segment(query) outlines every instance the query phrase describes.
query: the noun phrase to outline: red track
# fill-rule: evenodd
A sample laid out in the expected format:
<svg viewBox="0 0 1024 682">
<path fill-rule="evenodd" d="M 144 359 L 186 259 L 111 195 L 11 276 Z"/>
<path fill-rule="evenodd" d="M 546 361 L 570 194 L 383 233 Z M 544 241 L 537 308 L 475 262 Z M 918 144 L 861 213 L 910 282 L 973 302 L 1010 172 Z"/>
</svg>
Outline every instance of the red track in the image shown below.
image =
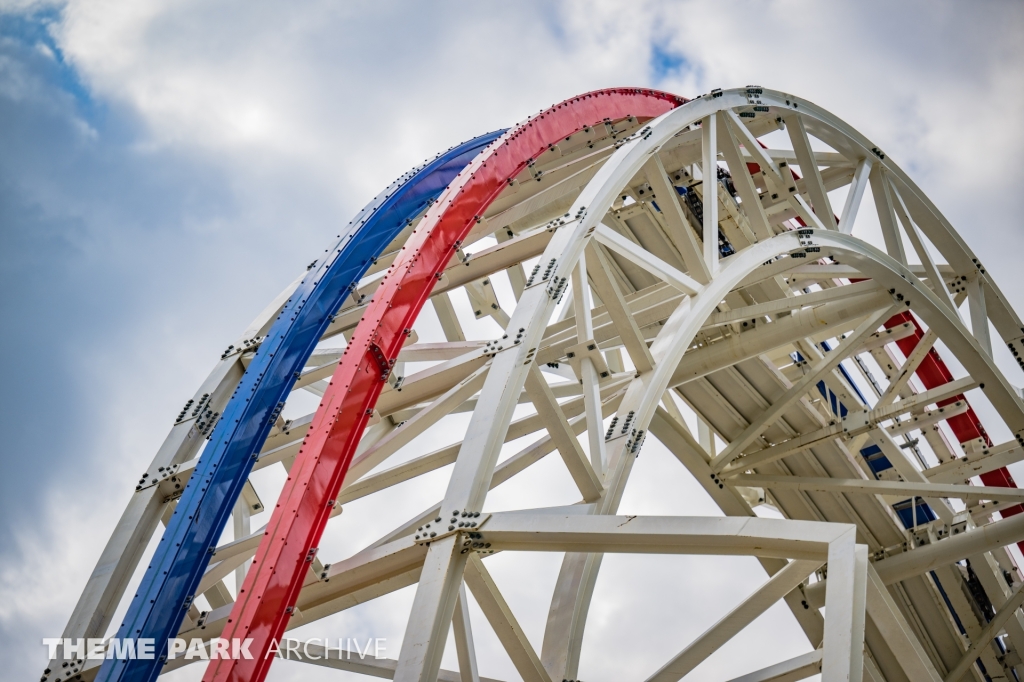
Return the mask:
<svg viewBox="0 0 1024 682">
<path fill-rule="evenodd" d="M 933 347 L 929 352 L 917 370 L 916 375 L 926 390 L 939 387 L 953 380 L 952 374 Z M 963 443 L 982 437 L 989 447 L 993 444 L 973 409 L 969 407 L 967 412 L 948 418 L 947 422 L 959 442 Z M 886 322 L 886 327 L 892 327 L 908 322 L 914 325 L 915 333 L 896 342 L 905 357 L 909 357 L 922 337 L 923 332 L 911 313 L 900 313 Z M 1009 471 L 1005 467 L 979 476 L 985 485 L 1016 488 L 1016 484 Z M 1024 511 L 1024 506 L 1019 505 L 1000 512 L 1003 517 L 1013 516 Z M 966 398 L 961 394 L 938 403 L 940 407 Z M 1017 545 L 1024 552 L 1024 541 Z"/>
<path fill-rule="evenodd" d="M 416 229 L 380 285 L 361 320 L 321 402 L 232 611 L 222 638 L 252 638 L 252 660 L 212 660 L 203 681 L 263 682 L 274 656 L 266 654 L 283 634 L 309 568 L 308 557 L 320 539 L 351 460 L 387 376 L 409 330 L 429 296 L 437 279 L 477 220 L 514 177 L 552 145 L 587 127 L 632 116 L 644 120 L 656 117 L 686 102 L 683 98 L 656 91 L 636 89 L 616 89 L 591 92 L 553 106 L 507 132 L 482 152 L 447 188 Z"/>
<path fill-rule="evenodd" d="M 969 405 L 967 412 L 947 419 L 949 426 L 960 443 L 964 443 L 981 437 L 991 448 L 992 442 L 976 414 L 964 395 L 959 395 L 936 404 L 940 407 L 962 400 Z M 953 381 L 952 375 L 936 350 L 932 347 L 915 373 L 927 391 Z M 909 312 L 900 313 L 886 321 L 885 326 L 889 328 L 908 322 L 914 326 L 914 333 L 896 342 L 904 356 L 909 358 L 924 333 L 917 321 Z M 985 486 L 1016 488 L 1016 483 L 1007 468 L 1002 468 L 979 476 Z M 1000 513 L 1004 518 L 1024 512 L 1024 504 L 1002 510 Z M 752 174 L 760 173 L 760 165 L 747 162 L 748 171 Z M 795 219 L 802 227 L 807 225 L 798 215 Z M 1017 544 L 1024 553 L 1024 541 Z M 851 282 L 863 281 L 859 279 L 850 279 Z"/>
</svg>

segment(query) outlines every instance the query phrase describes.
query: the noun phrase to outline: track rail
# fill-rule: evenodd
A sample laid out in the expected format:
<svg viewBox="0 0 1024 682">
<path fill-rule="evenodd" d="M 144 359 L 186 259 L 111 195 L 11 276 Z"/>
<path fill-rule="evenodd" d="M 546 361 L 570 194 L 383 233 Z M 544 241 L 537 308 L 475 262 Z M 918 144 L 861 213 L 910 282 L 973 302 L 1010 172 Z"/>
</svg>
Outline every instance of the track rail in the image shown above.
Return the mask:
<svg viewBox="0 0 1024 682">
<path fill-rule="evenodd" d="M 503 132 L 498 130 L 455 147 L 399 178 L 355 217 L 324 257 L 315 262 L 281 310 L 265 338 L 261 340 L 251 362 L 210 436 L 211 445 L 205 450 L 185 488 L 117 635 L 121 638 L 151 638 L 162 644 L 154 659 L 106 660 L 97 677 L 101 680 L 155 680 L 162 667 L 169 638 L 175 635 L 188 611 L 211 554 L 248 477 L 257 456 L 301 370 L 341 304 L 380 253 L 411 220 L 434 200 L 465 164 Z"/>
<path fill-rule="evenodd" d="M 973 408 L 969 407 L 965 413 L 950 417 L 946 422 L 961 444 L 980 438 L 991 448 L 993 443 Z M 933 347 L 917 370 L 916 375 L 926 390 L 935 388 L 952 381 L 952 375 L 937 351 Z M 895 342 L 907 358 L 911 356 L 924 334 L 914 317 L 909 313 L 902 313 L 885 322 L 887 327 L 892 327 L 908 322 L 914 324 L 914 333 Z M 985 486 L 1016 488 L 1017 484 L 1006 467 L 985 473 L 979 477 Z M 1006 518 L 1016 515 L 1024 511 L 1024 506 L 1020 505 L 1000 510 L 1001 517 Z M 960 400 L 969 403 L 963 394 L 936 403 L 940 407 L 955 403 Z M 1017 545 L 1024 552 L 1024 541 Z"/>
<path fill-rule="evenodd" d="M 686 101 L 680 97 L 650 90 L 614 89 L 588 93 L 557 104 L 516 126 L 482 152 L 449 186 L 416 229 L 382 283 L 356 329 L 318 409 L 235 605 L 224 637 L 252 638 L 253 660 L 229 659 L 212 662 L 203 680 L 264 680 L 272 660 L 265 655 L 285 631 L 308 568 L 307 561 L 320 539 L 351 460 L 373 408 L 409 331 L 447 264 L 487 208 L 527 165 L 561 140 L 590 126 L 630 116 L 643 120 L 657 117 Z"/>
<path fill-rule="evenodd" d="M 992 359 L 989 323 L 1012 349 L 1024 344 L 1024 326 L 947 221 L 894 162 L 840 119 L 792 95 L 751 87 L 710 93 L 680 106 L 646 90 L 592 93 L 543 112 L 498 139 L 392 239 L 334 314 L 291 388 L 286 414 L 261 447 L 252 471 L 281 463 L 289 477 L 267 527 L 251 532 L 247 509 L 260 510 L 252 484 L 277 483 L 253 478 L 238 499 L 233 535 L 214 549 L 177 637 L 213 645 L 215 637 L 259 639 L 254 661 L 213 661 L 205 679 L 261 680 L 283 633 L 417 584 L 399 658 L 352 661 L 343 652 L 317 665 L 416 682 L 477 677 L 468 603 L 470 592 L 515 669 L 498 675 L 540 681 L 592 676 L 622 679 L 645 669 L 664 682 L 686 675 L 773 602 L 784 601 L 813 651 L 784 662 L 754 654 L 729 661 L 732 676 L 766 664 L 759 677 L 822 673 L 825 680 L 940 680 L 971 668 L 978 679 L 1024 679 L 1021 574 L 1006 545 L 1024 540 L 1023 500 L 1004 467 L 1024 459 L 1024 401 Z M 606 646 L 616 631 L 588 619 L 591 602 L 604 599 L 598 579 L 604 553 L 677 551 L 716 555 L 732 528 L 754 528 L 776 513 L 756 543 L 769 580 L 697 640 L 610 661 Z M 637 511 L 626 486 L 649 484 L 647 464 L 632 472 L 649 434 L 676 457 L 729 519 L 617 516 Z M 490 554 L 509 551 L 564 551 L 541 643 L 527 637 L 487 568 Z M 253 353 L 221 359 L 229 368 L 206 409 L 222 411 Z M 616 95 L 665 109 L 655 121 L 628 105 L 574 117 L 568 109 Z M 873 198 L 885 244 L 875 247 L 854 236 L 865 196 Z M 176 495 L 163 479 L 132 498 L 149 500 L 155 519 L 170 518 Z M 844 540 L 824 554 L 790 544 L 807 541 L 807 521 Z M 265 336 L 297 282 L 266 309 L 245 337 Z M 543 487 L 557 485 L 577 504 L 533 509 Z M 317 412 L 300 416 L 290 398 L 303 390 L 324 398 Z M 996 411 L 982 423 L 964 397 L 978 388 Z M 423 500 L 406 485 L 437 493 L 435 472 L 452 465 L 446 493 Z M 320 537 L 343 506 L 355 532 Z M 66 676 L 92 680 L 102 661 L 75 661 Z M 956 379 L 931 345 L 938 341 L 968 374 Z M 562 459 L 561 482 L 533 466 L 552 454 Z M 199 480 L 197 442 L 176 473 Z M 461 672 L 440 669 L 451 631 Z M 1016 438 L 993 446 L 984 429 L 998 432 L 997 418 Z M 828 193 L 849 185 L 841 212 L 832 210 Z M 178 655 L 162 668 L 166 673 L 195 661 Z M 428 296 L 445 340 L 422 308 Z M 518 493 L 525 508 L 500 513 Z M 352 340 L 345 349 L 328 340 L 341 333 Z M 488 649 L 482 665 L 501 665 Z M 833 151 L 811 148 L 809 135 Z"/>
</svg>

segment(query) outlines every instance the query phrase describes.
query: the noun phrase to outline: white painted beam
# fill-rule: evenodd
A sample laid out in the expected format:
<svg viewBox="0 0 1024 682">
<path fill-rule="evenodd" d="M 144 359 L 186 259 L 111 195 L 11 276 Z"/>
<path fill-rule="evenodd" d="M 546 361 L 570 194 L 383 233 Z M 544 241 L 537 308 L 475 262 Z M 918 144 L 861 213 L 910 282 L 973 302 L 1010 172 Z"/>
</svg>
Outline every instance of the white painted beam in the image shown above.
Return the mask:
<svg viewBox="0 0 1024 682">
<path fill-rule="evenodd" d="M 758 193 L 743 156 L 724 113 L 717 113 L 719 145 L 731 173 L 733 181 L 742 203 L 741 207 L 750 224 L 751 228 L 758 240 L 768 239 L 774 234 Z"/>
<path fill-rule="evenodd" d="M 586 253 L 590 266 L 588 273 L 592 285 L 604 303 L 609 316 L 638 372 L 650 371 L 653 367 L 653 359 L 642 334 L 623 297 L 618 285 L 610 274 L 609 265 L 606 258 L 596 246 L 592 244 L 587 247 Z"/>
<path fill-rule="evenodd" d="M 811 199 L 813 211 L 825 228 L 835 230 L 837 226 L 836 221 L 827 192 L 823 184 L 817 160 L 813 151 L 801 116 L 794 111 L 783 117 L 795 154 L 797 162 L 804 177 L 805 185 Z"/>
<path fill-rule="evenodd" d="M 566 418 L 538 367 L 532 364 L 524 386 L 532 399 L 537 413 L 562 457 L 584 500 L 590 502 L 597 500 L 604 490 L 600 480 L 572 430 Z"/>
<path fill-rule="evenodd" d="M 708 270 L 712 277 L 718 272 L 719 250 L 718 200 L 717 155 L 718 151 L 717 132 L 717 116 L 711 115 L 701 121 L 702 139 L 703 209 L 703 257 Z"/>
<path fill-rule="evenodd" d="M 858 164 L 846 198 L 844 208 L 839 223 L 839 230 L 845 234 L 851 234 L 855 226 L 856 219 L 865 189 L 868 184 L 872 162 L 869 157 L 865 157 Z"/>
<path fill-rule="evenodd" d="M 645 175 L 655 194 L 661 213 L 665 220 L 669 237 L 677 248 L 692 278 L 702 283 L 709 281 L 710 275 L 699 244 L 680 205 L 676 189 L 668 180 L 667 173 L 658 154 L 653 154 L 644 167 Z"/>
<path fill-rule="evenodd" d="M 793 561 L 772 576 L 768 581 L 688 646 L 664 665 L 653 675 L 648 678 L 648 682 L 676 682 L 691 672 L 706 659 L 787 594 L 801 584 L 805 578 L 822 565 L 822 560 L 810 561 Z"/>
<path fill-rule="evenodd" d="M 742 433 L 729 443 L 728 447 L 712 461 L 712 471 L 719 472 L 743 454 L 743 450 L 756 440 L 762 432 L 773 424 L 799 399 L 818 384 L 826 374 L 830 373 L 849 355 L 850 351 L 857 348 L 867 336 L 875 332 L 884 320 L 891 316 L 896 307 L 892 306 L 870 315 L 862 322 L 852 334 L 843 339 L 839 346 L 818 361 L 796 382 L 766 410 L 759 415 L 746 427 Z"/>
<path fill-rule="evenodd" d="M 822 652 L 820 648 L 788 660 L 733 679 L 729 682 L 794 682 L 814 676 L 821 671 Z"/>
<path fill-rule="evenodd" d="M 955 562 L 975 554 L 994 550 L 1024 540 L 1024 514 L 1018 514 L 944 539 L 873 563 L 883 583 L 889 585 L 926 572 L 938 566 Z"/>
<path fill-rule="evenodd" d="M 453 630 L 459 664 L 460 682 L 482 682 L 479 675 L 465 585 L 459 587 L 461 588 L 453 617 Z"/>
<path fill-rule="evenodd" d="M 469 559 L 465 574 L 466 582 L 517 670 L 525 682 L 552 682 L 544 667 L 539 657 L 533 648 L 490 574 L 477 556 L 473 554 Z"/>
<path fill-rule="evenodd" d="M 990 500 L 1006 500 L 1024 502 L 1024 490 L 1001 487 L 895 481 L 805 477 L 752 474 L 743 474 L 727 479 L 730 485 L 740 486 L 763 487 L 770 489 L 836 492 L 845 494 L 926 496 L 961 499 L 967 501 Z"/>
<path fill-rule="evenodd" d="M 651 253 L 640 247 L 602 223 L 597 229 L 595 237 L 598 242 L 655 276 L 669 284 L 682 293 L 688 295 L 692 295 L 696 293 L 702 288 L 701 284 Z"/>
</svg>

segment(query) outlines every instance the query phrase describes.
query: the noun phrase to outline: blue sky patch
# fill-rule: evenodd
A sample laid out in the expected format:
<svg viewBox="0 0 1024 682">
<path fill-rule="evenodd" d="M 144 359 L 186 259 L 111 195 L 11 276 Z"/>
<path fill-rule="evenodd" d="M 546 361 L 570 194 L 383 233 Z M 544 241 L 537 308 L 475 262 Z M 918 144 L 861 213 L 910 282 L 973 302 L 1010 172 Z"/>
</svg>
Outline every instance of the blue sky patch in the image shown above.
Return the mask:
<svg viewBox="0 0 1024 682">
<path fill-rule="evenodd" d="M 650 66 L 653 82 L 657 84 L 669 77 L 679 74 L 688 64 L 686 59 L 680 54 L 671 50 L 664 45 L 654 44 L 652 47 Z"/>
<path fill-rule="evenodd" d="M 22 58 L 31 59 L 31 54 L 37 67 L 42 66 L 41 74 L 55 87 L 67 94 L 74 100 L 77 113 L 91 125 L 95 125 L 101 112 L 99 104 L 94 100 L 72 65 L 66 60 L 63 52 L 52 35 L 51 26 L 60 21 L 60 9 L 52 7 L 21 13 L 0 13 L 0 36 L 8 45 L 12 42 L 25 52 Z"/>
</svg>

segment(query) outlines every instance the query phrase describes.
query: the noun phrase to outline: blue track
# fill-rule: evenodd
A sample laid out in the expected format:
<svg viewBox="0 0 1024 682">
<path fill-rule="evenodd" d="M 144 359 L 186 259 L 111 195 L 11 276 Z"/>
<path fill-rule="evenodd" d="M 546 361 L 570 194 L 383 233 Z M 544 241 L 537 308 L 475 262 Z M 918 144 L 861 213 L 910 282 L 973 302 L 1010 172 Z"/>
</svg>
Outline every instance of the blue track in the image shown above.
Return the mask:
<svg viewBox="0 0 1024 682">
<path fill-rule="evenodd" d="M 296 379 L 334 315 L 366 270 L 403 228 L 443 191 L 476 154 L 505 131 L 495 131 L 453 148 L 399 178 L 358 214 L 321 262 L 311 268 L 277 317 L 228 403 L 180 499 L 116 637 L 155 640 L 156 657 L 152 660 L 105 660 L 96 679 L 101 681 L 150 682 L 159 675 L 167 652 L 167 640 L 175 636 L 189 608 L 212 553 L 259 452 Z"/>
</svg>

